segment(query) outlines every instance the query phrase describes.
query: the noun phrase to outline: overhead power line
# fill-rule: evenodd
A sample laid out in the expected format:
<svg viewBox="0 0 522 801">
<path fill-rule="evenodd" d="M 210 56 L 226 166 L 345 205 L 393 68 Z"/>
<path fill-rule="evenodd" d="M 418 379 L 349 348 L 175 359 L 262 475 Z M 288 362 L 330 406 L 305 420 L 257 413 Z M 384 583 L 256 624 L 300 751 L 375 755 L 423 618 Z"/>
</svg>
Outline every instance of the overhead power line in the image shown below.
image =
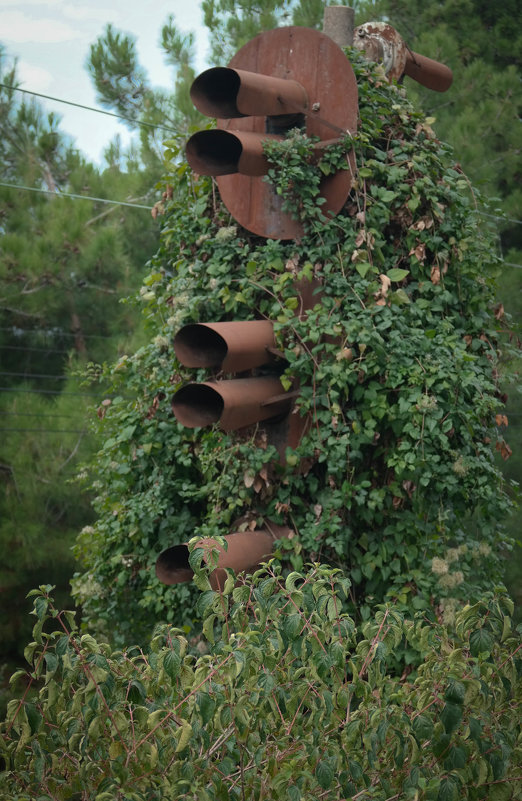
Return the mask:
<svg viewBox="0 0 522 801">
<path fill-rule="evenodd" d="M 71 429 L 51 429 L 29 428 L 0 428 L 0 432 L 19 432 L 50 433 L 54 434 L 61 433 L 73 433 L 84 434 L 88 433 L 87 430 Z"/>
<path fill-rule="evenodd" d="M 75 419 L 77 418 L 73 415 L 52 414 L 35 412 L 34 413 L 9 411 L 2 410 L 1 414 L 4 416 L 8 415 L 11 416 L 15 416 L 45 418 Z"/>
<path fill-rule="evenodd" d="M 16 335 L 18 332 L 31 334 L 40 333 L 50 337 L 55 337 L 59 338 L 66 337 L 70 337 L 74 338 L 78 336 L 82 338 L 92 338 L 113 339 L 113 336 L 109 335 L 104 335 L 88 334 L 81 332 L 77 334 L 50 329 L 38 328 L 23 329 L 18 326 L 0 326 L 0 330 L 10 332 Z"/>
<path fill-rule="evenodd" d="M 74 392 L 53 390 L 38 389 L 33 389 L 13 387 L 0 387 L 0 392 L 10 392 L 36 394 L 44 394 L 64 396 L 67 395 L 85 397 L 91 397 L 98 398 L 99 401 L 103 396 L 103 394 Z"/>
<path fill-rule="evenodd" d="M 61 380 L 73 380 L 77 381 L 82 379 L 72 377 L 64 375 L 36 374 L 29 373 L 11 372 L 0 372 L 0 376 L 15 377 L 25 379 L 38 379 Z"/>
<path fill-rule="evenodd" d="M 34 96 L 68 105 L 90 111 L 102 114 L 130 122 L 135 125 L 138 125 L 156 130 L 162 130 L 177 134 L 177 130 L 168 126 L 150 123 L 144 121 L 138 120 L 122 115 L 97 108 L 62 99 L 14 86 L 0 83 L 0 87 L 17 91 Z"/>
<path fill-rule="evenodd" d="M 485 217 L 506 222 L 510 222 L 522 225 L 522 221 L 517 219 L 505 216 L 498 215 L 494 215 L 487 213 L 478 211 L 478 214 Z"/>
<path fill-rule="evenodd" d="M 68 354 L 70 351 L 64 349 L 27 347 L 14 345 L 0 345 L 0 350 L 13 350 L 27 352 L 32 352 L 45 354 L 54 353 Z"/>
<path fill-rule="evenodd" d="M 103 198 L 64 192 L 58 192 L 51 190 L 23 185 L 0 182 L 0 186 L 4 187 L 53 195 L 55 197 L 66 197 L 76 199 L 80 199 L 103 203 L 107 204 L 152 210 L 153 207 L 140 204 L 123 201 L 117 201 Z"/>
</svg>

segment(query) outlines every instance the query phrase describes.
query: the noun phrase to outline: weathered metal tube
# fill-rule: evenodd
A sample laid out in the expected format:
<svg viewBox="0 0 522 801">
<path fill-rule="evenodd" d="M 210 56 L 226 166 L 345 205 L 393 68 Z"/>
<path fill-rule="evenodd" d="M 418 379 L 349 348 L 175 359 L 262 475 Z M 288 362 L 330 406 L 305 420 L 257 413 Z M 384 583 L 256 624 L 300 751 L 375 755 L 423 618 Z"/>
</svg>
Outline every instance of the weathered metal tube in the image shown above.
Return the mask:
<svg viewBox="0 0 522 801">
<path fill-rule="evenodd" d="M 440 92 L 444 92 L 448 90 L 452 84 L 453 80 L 453 75 L 451 69 L 445 65 L 429 58 L 418 54 L 411 51 L 407 51 L 404 73 L 425 87 Z"/>
<path fill-rule="evenodd" d="M 196 132 L 188 141 L 186 147 L 186 153 L 187 161 L 195 172 L 201 175 L 220 176 L 238 173 L 249 176 L 261 176 L 266 174 L 268 170 L 268 162 L 263 151 L 263 142 L 269 139 L 282 139 L 282 136 L 250 132 L 218 130 Z"/>
<path fill-rule="evenodd" d="M 298 81 L 224 67 L 217 67 L 205 71 L 196 78 L 191 87 L 190 96 L 197 109 L 207 116 L 223 119 L 236 118 L 246 116 L 272 116 L 296 113 L 305 109 L 308 104 L 307 92 Z"/>
<path fill-rule="evenodd" d="M 225 432 L 237 430 L 262 421 L 270 419 L 289 412 L 291 401 L 280 397 L 285 394 L 279 378 L 268 376 L 261 377 L 187 384 L 176 392 L 172 400 L 172 410 L 177 420 L 183 425 L 189 428 L 202 427 L 218 423 Z M 270 403 L 274 398 L 280 398 L 276 402 Z"/>
<path fill-rule="evenodd" d="M 288 537 L 292 533 L 290 528 L 269 523 L 266 529 L 235 532 L 224 537 L 227 544 L 226 550 L 212 538 L 203 539 L 196 544 L 195 548 L 204 548 L 207 553 L 204 558 L 207 564 L 211 562 L 210 550 L 219 551 L 217 566 L 209 576 L 213 590 L 222 589 L 226 578 L 225 568 L 233 569 L 237 573 L 255 569 L 260 563 L 269 559 L 273 552 L 274 540 Z M 189 549 L 187 544 L 180 544 L 164 550 L 158 557 L 155 568 L 157 577 L 163 584 L 172 585 L 190 581 L 194 575 L 189 563 Z"/>
<path fill-rule="evenodd" d="M 382 22 L 368 22 L 356 27 L 354 34 L 354 47 L 364 52 L 368 60 L 381 62 L 389 80 L 393 79 L 400 80 L 405 74 L 427 88 L 444 93 L 451 86 L 453 79 L 452 71 L 445 65 L 434 60 L 411 51 L 398 32 L 389 24 Z"/>
<path fill-rule="evenodd" d="M 264 320 L 254 321 L 189 324 L 183 327 L 176 335 L 173 345 L 177 358 L 184 366 L 192 368 L 219 367 L 225 372 L 237 373 L 263 365 L 273 360 L 266 348 L 276 348 L 272 322 Z"/>
</svg>

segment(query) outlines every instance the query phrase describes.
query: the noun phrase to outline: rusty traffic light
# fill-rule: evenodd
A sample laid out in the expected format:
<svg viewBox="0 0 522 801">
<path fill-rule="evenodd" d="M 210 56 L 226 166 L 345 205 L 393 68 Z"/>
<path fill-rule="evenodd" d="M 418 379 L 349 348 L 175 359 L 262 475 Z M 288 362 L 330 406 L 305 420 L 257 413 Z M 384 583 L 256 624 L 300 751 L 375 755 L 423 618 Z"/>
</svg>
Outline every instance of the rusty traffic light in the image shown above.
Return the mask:
<svg viewBox="0 0 522 801">
<path fill-rule="evenodd" d="M 225 536 L 226 550 L 214 539 L 207 538 L 195 544 L 195 548 L 202 548 L 204 552 L 204 562 L 211 564 L 211 550 L 217 551 L 217 564 L 210 574 L 210 585 L 215 590 L 222 589 L 226 578 L 226 568 L 240 572 L 254 569 L 262 562 L 269 559 L 272 554 L 275 540 L 288 537 L 292 532 L 288 527 L 267 523 L 266 528 L 234 532 Z M 189 562 L 189 547 L 184 543 L 164 550 L 159 556 L 156 562 L 156 575 L 163 584 L 172 585 L 190 581 L 194 574 Z"/>
<path fill-rule="evenodd" d="M 186 150 L 187 160 L 197 173 L 216 176 L 222 200 L 233 217 L 250 232 L 270 238 L 289 239 L 302 235 L 302 225 L 281 209 L 281 199 L 263 179 L 269 167 L 263 151 L 263 142 L 271 138 L 281 138 L 293 128 L 301 129 L 307 136 L 319 138 L 318 148 L 355 132 L 358 118 L 358 98 L 356 81 L 351 65 L 340 47 L 324 34 L 308 28 L 286 27 L 262 33 L 246 44 L 234 57 L 226 68 L 220 67 L 205 71 L 192 84 L 191 95 L 194 104 L 205 115 L 217 118 L 217 130 L 197 132 L 189 141 Z M 320 191 L 325 200 L 323 210 L 336 215 L 344 205 L 353 181 L 353 157 L 349 161 L 350 169 L 343 169 L 323 179 Z"/>
<path fill-rule="evenodd" d="M 275 363 L 275 343 L 272 322 L 263 321 L 230 322 L 187 325 L 179 331 L 174 340 L 174 350 L 179 361 L 186 367 L 212 367 L 224 372 L 236 374 L 265 367 L 265 374 L 229 379 L 186 384 L 175 393 L 172 402 L 172 409 L 175 416 L 182 425 L 192 428 L 217 424 L 226 432 L 244 428 L 253 424 L 287 414 L 290 408 L 291 394 L 286 393 L 278 377 L 269 367 Z"/>
<path fill-rule="evenodd" d="M 272 322 L 264 320 L 240 322 L 222 322 L 185 325 L 175 336 L 174 349 L 179 362 L 188 368 L 208 368 L 221 373 L 238 374 L 242 377 L 187 383 L 173 395 L 172 410 L 179 423 L 190 428 L 216 424 L 226 432 L 239 430 L 257 423 L 287 418 L 295 392 L 285 392 L 278 375 L 277 361 L 281 362 L 281 356 L 276 349 Z M 264 528 L 245 531 L 235 531 L 225 536 L 226 550 L 213 539 L 202 540 L 196 547 L 218 551 L 217 566 L 210 574 L 211 586 L 215 589 L 223 588 L 227 567 L 239 572 L 253 569 L 273 554 L 274 540 L 289 536 L 291 530 L 266 521 Z M 166 549 L 159 556 L 156 562 L 156 575 L 161 582 L 170 585 L 186 582 L 192 580 L 193 572 L 190 566 L 188 545 L 183 543 Z M 283 437 L 284 444 L 292 441 L 296 444 L 303 429 L 298 430 L 294 424 Z"/>
</svg>

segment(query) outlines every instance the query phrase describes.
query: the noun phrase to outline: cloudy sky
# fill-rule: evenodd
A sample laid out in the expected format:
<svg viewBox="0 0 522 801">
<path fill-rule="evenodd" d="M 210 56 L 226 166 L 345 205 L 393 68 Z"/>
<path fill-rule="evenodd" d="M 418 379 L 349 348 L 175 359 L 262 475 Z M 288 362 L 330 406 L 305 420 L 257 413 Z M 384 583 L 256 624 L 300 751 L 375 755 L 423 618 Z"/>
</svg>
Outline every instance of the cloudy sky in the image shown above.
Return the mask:
<svg viewBox="0 0 522 801">
<path fill-rule="evenodd" d="M 120 30 L 136 36 L 139 59 L 148 72 L 151 83 L 156 86 L 169 87 L 172 83 L 172 70 L 165 65 L 158 42 L 162 26 L 171 13 L 182 32 L 196 32 L 198 53 L 197 70 L 206 68 L 207 45 L 206 30 L 202 25 L 199 3 L 195 0 L 88 0 L 0 0 L 0 41 L 4 46 L 8 57 L 18 59 L 18 73 L 22 88 L 90 106 L 96 106 L 95 94 L 85 68 L 90 46 L 109 22 Z M 78 148 L 94 161 L 99 161 L 104 148 L 117 132 L 127 142 L 128 134 L 124 124 L 107 116 L 85 111 L 50 101 L 41 101 L 43 106 L 62 115 L 62 129 L 73 137 Z"/>
</svg>

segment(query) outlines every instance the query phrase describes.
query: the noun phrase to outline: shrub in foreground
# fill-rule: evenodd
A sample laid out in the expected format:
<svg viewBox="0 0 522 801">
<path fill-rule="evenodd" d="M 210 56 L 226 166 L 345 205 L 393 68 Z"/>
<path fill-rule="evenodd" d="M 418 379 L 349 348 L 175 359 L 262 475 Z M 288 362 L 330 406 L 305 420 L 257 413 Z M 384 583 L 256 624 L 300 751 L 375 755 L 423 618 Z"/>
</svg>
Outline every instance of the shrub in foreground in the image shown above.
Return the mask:
<svg viewBox="0 0 522 801">
<path fill-rule="evenodd" d="M 522 743 L 520 709 L 522 649 L 510 630 L 511 601 L 493 596 L 457 612 L 453 631 L 421 616 L 408 620 L 390 604 L 358 627 L 339 609 L 350 582 L 338 571 L 318 565 L 283 578 L 277 565 L 268 565 L 243 585 L 230 576 L 222 593 L 211 592 L 205 573 L 197 571 L 196 580 L 202 590 L 198 603 L 205 636 L 190 643 L 180 631 L 165 625 L 157 630 L 147 653 L 135 647 L 118 652 L 77 630 L 73 613 L 56 611 L 46 586 L 34 592 L 34 641 L 25 649 L 30 668 L 17 672 L 11 681 L 26 685 L 21 697 L 10 702 L 0 746 L 8 767 L 0 780 L 3 799 L 71 799 L 100 801 L 170 799 L 291 799 L 408 799 L 450 801 L 463 798 L 502 801 L 519 798 Z M 405 641 L 420 654 L 421 666 L 412 674 L 394 675 L 386 664 L 396 648 Z"/>
</svg>

